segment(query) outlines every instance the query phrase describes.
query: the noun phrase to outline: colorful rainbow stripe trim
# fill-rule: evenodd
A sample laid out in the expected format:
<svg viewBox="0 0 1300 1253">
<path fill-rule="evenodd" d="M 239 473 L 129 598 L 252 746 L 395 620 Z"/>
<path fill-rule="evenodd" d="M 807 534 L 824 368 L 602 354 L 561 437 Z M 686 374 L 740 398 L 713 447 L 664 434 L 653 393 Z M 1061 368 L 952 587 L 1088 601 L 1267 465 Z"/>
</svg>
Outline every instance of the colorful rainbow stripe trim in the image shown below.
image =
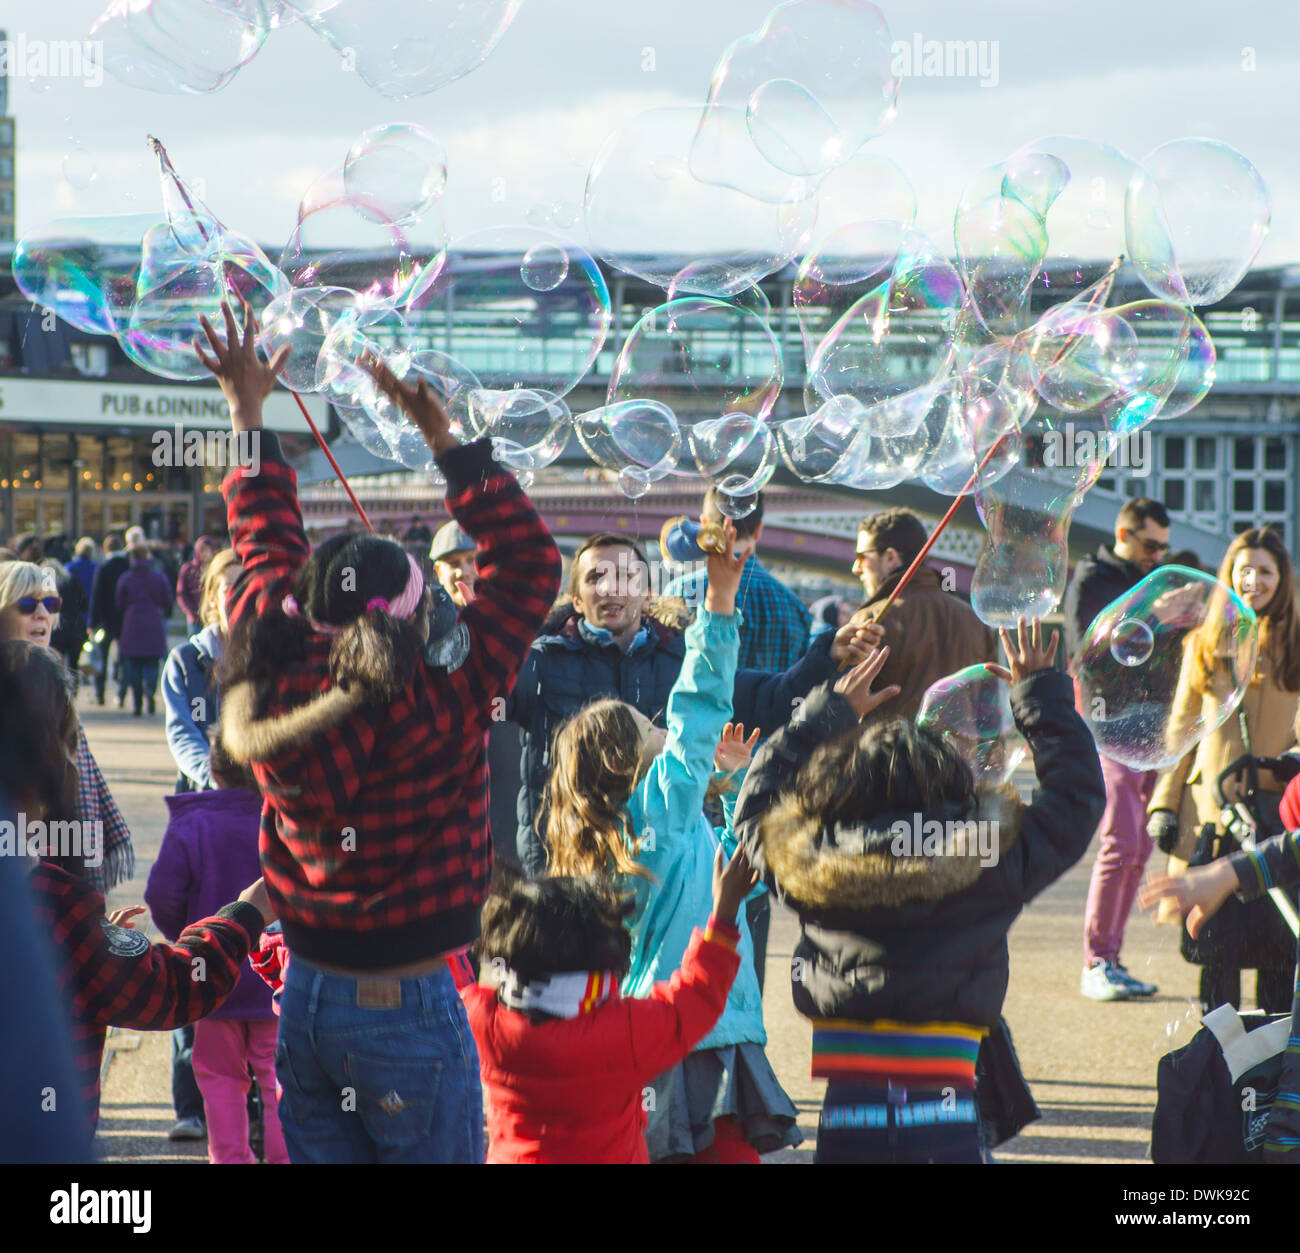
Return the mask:
<svg viewBox="0 0 1300 1253">
<path fill-rule="evenodd" d="M 881 1021 L 863 1023 L 841 1020 L 814 1020 L 811 1075 L 815 1077 L 883 1085 L 890 1080 L 915 1087 L 936 1087 L 948 1085 L 974 1089 L 977 1052 L 988 1028 L 948 1022 L 912 1023 Z"/>
</svg>

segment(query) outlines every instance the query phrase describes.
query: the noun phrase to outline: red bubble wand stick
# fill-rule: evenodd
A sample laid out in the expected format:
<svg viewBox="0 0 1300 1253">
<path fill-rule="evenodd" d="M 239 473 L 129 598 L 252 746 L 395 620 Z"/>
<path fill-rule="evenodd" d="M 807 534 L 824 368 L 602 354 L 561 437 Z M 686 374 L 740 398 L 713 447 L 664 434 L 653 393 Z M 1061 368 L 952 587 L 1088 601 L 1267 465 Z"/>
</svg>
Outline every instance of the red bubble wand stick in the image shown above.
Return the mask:
<svg viewBox="0 0 1300 1253">
<path fill-rule="evenodd" d="M 195 207 L 195 198 L 172 164 L 163 144 L 153 136 L 148 136 L 148 143 L 158 160 L 164 188 L 164 203 L 169 199 L 167 194 L 169 186 L 179 197 L 205 243 L 210 242 L 211 237 L 205 225 L 205 218 L 215 223 L 216 219 L 204 205 L 201 212 Z M 375 529 L 302 400 L 300 394 L 291 388 L 286 388 L 297 404 L 312 434 L 367 530 L 374 534 Z M 172 223 L 172 213 L 168 210 L 168 220 Z"/>
</svg>

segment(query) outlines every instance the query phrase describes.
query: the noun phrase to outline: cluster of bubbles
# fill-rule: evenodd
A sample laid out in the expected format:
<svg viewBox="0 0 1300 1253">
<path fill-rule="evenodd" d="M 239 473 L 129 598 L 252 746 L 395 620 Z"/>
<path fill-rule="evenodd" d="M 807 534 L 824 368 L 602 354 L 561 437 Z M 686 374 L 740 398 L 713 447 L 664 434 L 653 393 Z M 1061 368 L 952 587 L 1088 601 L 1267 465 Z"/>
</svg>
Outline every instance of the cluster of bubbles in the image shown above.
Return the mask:
<svg viewBox="0 0 1300 1253">
<path fill-rule="evenodd" d="M 1079 707 L 1102 754 L 1136 770 L 1162 770 L 1173 765 L 1232 715 L 1254 675 L 1259 642 L 1257 616 L 1240 597 L 1209 574 L 1176 565 L 1160 567 L 1099 613 L 1071 659 Z M 1208 682 L 1196 681 L 1203 672 Z"/>
<path fill-rule="evenodd" d="M 438 478 L 426 442 L 377 389 L 363 362 L 378 355 L 401 380 L 425 380 L 444 400 L 458 434 L 493 438 L 496 455 L 527 482 L 574 438 L 632 500 L 674 474 L 715 483 L 723 511 L 740 518 L 781 464 L 804 482 L 879 490 L 912 479 L 950 497 L 971 493 L 987 533 L 970 590 L 975 613 L 994 627 L 1052 612 L 1064 592 L 1070 517 L 1122 439 L 1197 406 L 1214 381 L 1215 347 L 1195 309 L 1223 300 L 1254 262 L 1269 223 L 1269 197 L 1256 169 L 1237 151 L 1212 139 L 1176 139 L 1135 160 L 1104 141 L 1056 135 L 1032 141 L 971 178 L 955 209 L 951 248 L 918 231 L 916 194 L 904 172 L 868 147 L 896 118 L 900 84 L 888 22 L 867 0 L 789 0 L 722 53 L 700 104 L 648 110 L 618 125 L 591 162 L 581 208 L 554 206 L 520 223 L 449 239 L 442 212 L 448 162 L 438 139 L 418 125 L 388 124 L 359 135 L 340 164 L 306 189 L 293 233 L 276 260 L 218 220 L 163 158 L 163 215 L 58 221 L 20 241 L 13 268 L 22 291 L 82 329 L 116 336 L 132 360 L 169 379 L 205 378 L 190 341 L 232 294 L 253 304 L 264 348 L 292 345 L 285 385 L 327 398 L 366 449 Z M 118 0 L 94 30 L 117 77 L 151 90 L 209 92 L 224 86 L 278 26 L 300 21 L 340 49 L 370 86 L 397 100 L 433 90 L 479 65 L 511 24 L 523 0 Z M 1251 675 L 1257 630 L 1250 610 L 1210 577 L 1161 570 L 1104 613 L 1071 663 L 1101 751 L 1140 770 L 1171 764 L 1227 715 Z M 945 680 L 923 715 L 966 744 L 982 773 L 1009 773 L 1020 753 L 1002 685 L 982 670 Z M 575 414 L 567 400 L 604 351 L 614 322 L 600 262 L 663 290 L 612 348 L 605 403 Z M 1189 643 L 1225 661 L 1231 681 L 1214 708 L 1170 714 Z M 760 284 L 780 272 L 790 276 L 790 307 L 775 315 Z M 791 349 L 803 358 L 801 403 L 780 405 Z"/>
<path fill-rule="evenodd" d="M 404 99 L 429 93 L 467 74 L 483 62 L 511 25 L 524 0 L 113 0 L 89 32 L 102 46 L 105 69 L 128 85 L 157 92 L 207 94 L 223 88 L 260 51 L 273 29 L 299 22 L 339 51 L 346 67 L 387 98 Z"/>
<path fill-rule="evenodd" d="M 916 724 L 943 736 L 970 766 L 977 787 L 1007 783 L 1026 756 L 1027 743 L 1015 726 L 1007 684 L 984 665 L 973 665 L 938 681 L 925 691 Z"/>
</svg>

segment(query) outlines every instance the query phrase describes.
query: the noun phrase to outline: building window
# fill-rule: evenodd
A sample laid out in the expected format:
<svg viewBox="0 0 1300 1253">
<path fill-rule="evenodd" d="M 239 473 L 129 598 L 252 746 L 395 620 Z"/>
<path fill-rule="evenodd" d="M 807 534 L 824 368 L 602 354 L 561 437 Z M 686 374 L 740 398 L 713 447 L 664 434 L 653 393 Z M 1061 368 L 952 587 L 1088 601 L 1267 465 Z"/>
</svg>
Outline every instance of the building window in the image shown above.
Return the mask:
<svg viewBox="0 0 1300 1253">
<path fill-rule="evenodd" d="M 1286 509 L 1286 480 L 1271 480 L 1264 481 L 1264 489 L 1263 512 L 1268 513 L 1284 513 Z"/>
<path fill-rule="evenodd" d="M 87 377 L 102 378 L 107 376 L 109 364 L 108 347 L 103 344 L 80 342 L 75 342 L 70 345 L 70 354 L 73 365 L 81 375 Z"/>
<path fill-rule="evenodd" d="M 1175 470 L 1181 470 L 1186 468 L 1186 437 L 1167 437 L 1163 442 L 1164 465 L 1166 469 Z"/>
<path fill-rule="evenodd" d="M 0 190 L 0 213 L 8 214 L 12 214 L 14 205 L 14 196 L 12 191 Z"/>
<path fill-rule="evenodd" d="M 1197 437 L 1195 441 L 1195 468 L 1199 470 L 1212 470 L 1217 468 L 1217 440 L 1212 437 Z"/>
<path fill-rule="evenodd" d="M 13 123 L 12 119 L 0 119 L 0 145 L 7 146 L 12 145 L 14 136 Z"/>
<path fill-rule="evenodd" d="M 8 180 L 12 180 L 14 175 L 14 165 L 13 158 L 9 156 L 0 156 L 0 179 Z"/>
<path fill-rule="evenodd" d="M 1217 484 L 1212 480 L 1195 480 L 1194 487 L 1194 511 L 1198 513 L 1214 513 L 1218 512 L 1217 497 Z"/>
<path fill-rule="evenodd" d="M 1246 480 L 1236 480 L 1233 484 L 1233 511 L 1239 513 L 1254 513 L 1255 503 L 1254 480 Z"/>
<path fill-rule="evenodd" d="M 1186 507 L 1186 484 L 1184 480 L 1171 479 L 1166 481 L 1163 486 L 1163 496 L 1166 507 L 1175 512 L 1183 512 Z"/>
<path fill-rule="evenodd" d="M 1287 465 L 1287 443 L 1285 439 L 1277 437 L 1267 437 L 1264 441 L 1264 469 L 1269 470 L 1284 470 Z"/>
<path fill-rule="evenodd" d="M 1234 439 L 1233 462 L 1233 468 L 1238 471 L 1250 471 L 1255 469 L 1256 449 L 1255 441 L 1251 436 Z"/>
</svg>

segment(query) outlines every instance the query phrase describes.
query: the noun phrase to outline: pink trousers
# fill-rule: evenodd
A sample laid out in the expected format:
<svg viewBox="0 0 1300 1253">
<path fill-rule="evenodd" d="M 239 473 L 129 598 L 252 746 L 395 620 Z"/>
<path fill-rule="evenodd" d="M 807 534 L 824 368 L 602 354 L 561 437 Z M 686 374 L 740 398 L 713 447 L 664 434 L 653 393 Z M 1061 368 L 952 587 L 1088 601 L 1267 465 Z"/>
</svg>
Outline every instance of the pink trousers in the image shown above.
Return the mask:
<svg viewBox="0 0 1300 1253">
<path fill-rule="evenodd" d="M 1146 833 L 1146 808 L 1158 773 L 1136 771 L 1102 756 L 1101 764 L 1106 790 L 1106 803 L 1100 827 L 1101 846 L 1093 866 L 1085 919 L 1085 965 L 1090 966 L 1101 960 L 1118 962 L 1127 923 L 1154 843 Z"/>
<path fill-rule="evenodd" d="M 256 1164 L 257 1158 L 250 1148 L 247 1103 L 250 1066 L 258 1082 L 262 1100 L 265 1160 L 269 1163 L 286 1164 L 290 1162 L 277 1111 L 275 1057 L 278 1024 L 276 1020 L 203 1019 L 196 1023 L 192 1058 L 194 1075 L 203 1098 L 208 1132 L 209 1159 L 212 1164 Z"/>
</svg>

